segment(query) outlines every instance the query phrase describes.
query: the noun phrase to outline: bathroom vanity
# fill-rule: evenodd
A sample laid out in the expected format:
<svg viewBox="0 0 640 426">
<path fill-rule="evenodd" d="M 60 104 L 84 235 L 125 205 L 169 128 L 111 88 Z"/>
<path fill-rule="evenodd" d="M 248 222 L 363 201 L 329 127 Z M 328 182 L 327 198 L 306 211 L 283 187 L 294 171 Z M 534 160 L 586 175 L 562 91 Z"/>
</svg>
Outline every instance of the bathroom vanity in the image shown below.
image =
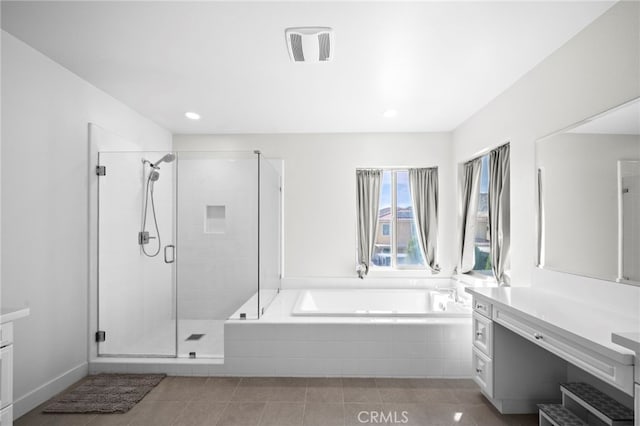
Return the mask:
<svg viewBox="0 0 640 426">
<path fill-rule="evenodd" d="M 634 396 L 634 351 L 611 341 L 611 333 L 615 330 L 638 330 L 637 318 L 628 317 L 614 311 L 604 309 L 595 302 L 591 305 L 539 289 L 529 287 L 525 288 L 500 287 L 496 288 L 466 288 L 473 297 L 473 374 L 484 395 L 503 413 L 536 413 L 538 403 L 557 401 L 561 399 L 559 384 L 567 381 L 567 372 L 570 365 L 577 367 L 609 388 L 629 396 Z"/>
<path fill-rule="evenodd" d="M 14 331 L 13 322 L 29 315 L 29 308 L 15 309 L 2 308 L 0 312 L 0 426 L 9 426 L 13 424 L 13 343 Z"/>
</svg>

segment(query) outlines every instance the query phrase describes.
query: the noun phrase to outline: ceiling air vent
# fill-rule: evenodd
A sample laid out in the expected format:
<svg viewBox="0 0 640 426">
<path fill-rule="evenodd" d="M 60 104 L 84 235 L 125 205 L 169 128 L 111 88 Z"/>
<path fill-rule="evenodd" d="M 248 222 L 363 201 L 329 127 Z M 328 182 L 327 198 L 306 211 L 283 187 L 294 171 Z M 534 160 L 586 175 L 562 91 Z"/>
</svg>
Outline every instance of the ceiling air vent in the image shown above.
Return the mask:
<svg viewBox="0 0 640 426">
<path fill-rule="evenodd" d="M 296 28 L 289 28 L 285 30 L 285 34 L 289 53 L 291 60 L 295 62 L 324 62 L 329 61 L 333 58 L 334 42 L 333 29 L 326 27 L 298 27 Z"/>
</svg>

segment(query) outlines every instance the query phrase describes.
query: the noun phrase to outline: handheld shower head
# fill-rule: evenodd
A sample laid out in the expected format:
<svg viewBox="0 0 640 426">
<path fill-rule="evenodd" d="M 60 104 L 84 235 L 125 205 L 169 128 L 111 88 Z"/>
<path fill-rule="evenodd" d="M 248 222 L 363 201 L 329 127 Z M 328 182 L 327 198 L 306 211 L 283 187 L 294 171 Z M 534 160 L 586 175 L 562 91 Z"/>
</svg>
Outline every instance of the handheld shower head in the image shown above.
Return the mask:
<svg viewBox="0 0 640 426">
<path fill-rule="evenodd" d="M 159 164 L 163 162 L 168 163 L 172 162 L 175 160 L 176 156 L 174 153 L 168 153 L 159 160 L 151 165 L 153 168 L 157 168 Z"/>
</svg>

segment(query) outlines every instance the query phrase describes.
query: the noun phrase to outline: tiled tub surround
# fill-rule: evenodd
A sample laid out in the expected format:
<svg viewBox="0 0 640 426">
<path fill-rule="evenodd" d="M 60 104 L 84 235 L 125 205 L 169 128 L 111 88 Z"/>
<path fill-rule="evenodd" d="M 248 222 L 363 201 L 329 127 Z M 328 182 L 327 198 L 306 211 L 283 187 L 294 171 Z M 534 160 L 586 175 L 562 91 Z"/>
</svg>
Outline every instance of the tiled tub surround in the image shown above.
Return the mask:
<svg viewBox="0 0 640 426">
<path fill-rule="evenodd" d="M 399 379 L 347 378 L 304 378 L 168 377 L 128 413 L 102 415 L 66 414 L 50 415 L 40 414 L 44 404 L 25 415 L 16 422 L 16 426 L 64 425 L 181 426 L 185 425 L 204 426 L 343 426 L 370 424 L 403 424 L 409 426 L 473 425 L 480 426 L 533 426 L 538 424 L 538 415 L 501 415 L 481 396 L 477 386 L 469 379 Z M 402 411 L 406 414 L 406 423 L 395 423 L 372 421 L 371 413 L 395 414 L 397 420 L 402 420 Z"/>
<path fill-rule="evenodd" d="M 356 376 L 379 377 L 471 377 L 471 316 L 466 318 L 418 317 L 369 317 L 295 316 L 290 313 L 298 296 L 298 290 L 282 290 L 259 321 L 230 320 L 225 323 L 225 361 L 227 374 L 236 375 L 295 376 Z"/>
</svg>

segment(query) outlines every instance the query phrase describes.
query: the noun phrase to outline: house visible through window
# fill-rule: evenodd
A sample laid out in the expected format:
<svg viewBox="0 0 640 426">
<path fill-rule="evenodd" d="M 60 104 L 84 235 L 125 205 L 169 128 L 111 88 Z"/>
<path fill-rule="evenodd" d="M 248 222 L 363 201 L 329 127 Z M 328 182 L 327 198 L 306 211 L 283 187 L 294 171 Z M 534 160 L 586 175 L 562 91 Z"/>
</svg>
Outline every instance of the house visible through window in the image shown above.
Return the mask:
<svg viewBox="0 0 640 426">
<path fill-rule="evenodd" d="M 382 177 L 377 229 L 372 262 L 376 267 L 394 269 L 420 269 L 424 267 L 424 259 L 419 245 L 409 184 L 408 170 L 385 170 Z"/>
<path fill-rule="evenodd" d="M 475 255 L 475 262 L 472 270 L 480 273 L 490 275 L 492 274 L 491 265 L 489 227 L 489 218 L 488 214 L 489 202 L 488 198 L 489 178 L 489 154 L 482 157 L 480 180 L 480 188 L 476 218 L 476 231 L 474 247 Z"/>
</svg>

